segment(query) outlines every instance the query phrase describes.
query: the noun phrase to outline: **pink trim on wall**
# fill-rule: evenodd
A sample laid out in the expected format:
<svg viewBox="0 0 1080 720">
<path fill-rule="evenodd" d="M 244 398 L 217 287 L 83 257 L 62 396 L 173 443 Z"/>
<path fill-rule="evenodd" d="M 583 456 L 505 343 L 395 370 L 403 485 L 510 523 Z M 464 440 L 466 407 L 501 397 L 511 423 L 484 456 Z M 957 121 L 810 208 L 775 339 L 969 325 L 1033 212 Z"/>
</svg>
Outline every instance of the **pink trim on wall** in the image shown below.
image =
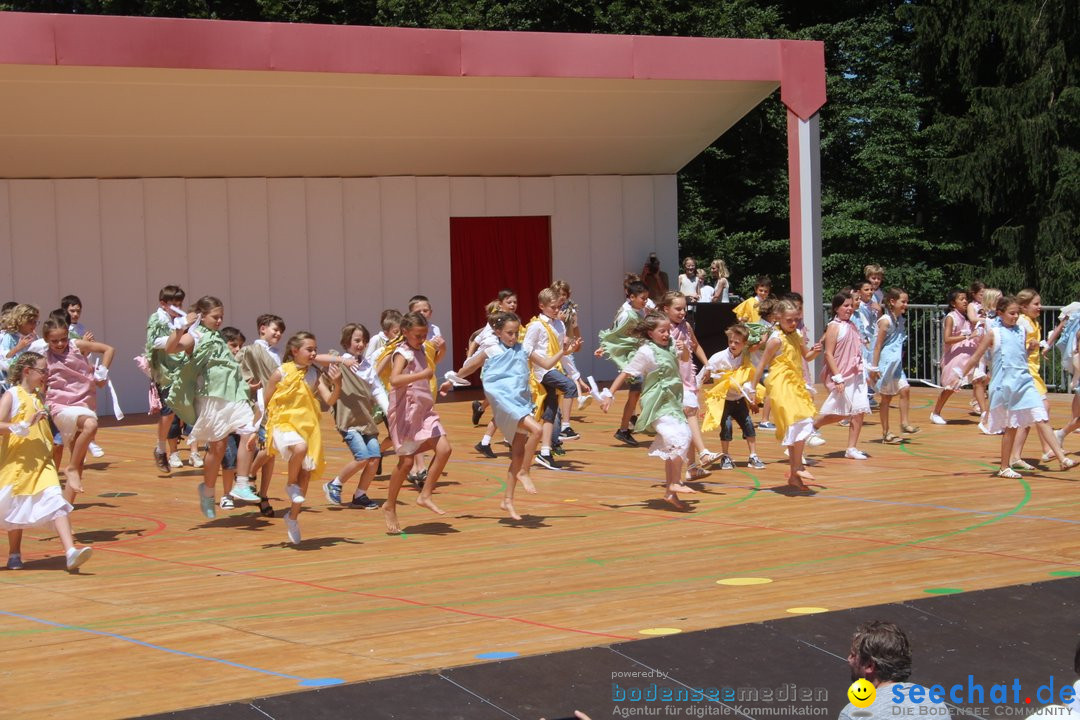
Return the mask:
<svg viewBox="0 0 1080 720">
<path fill-rule="evenodd" d="M 824 48 L 821 42 L 807 41 L 625 36 L 561 33 L 495 32 L 293 24 L 0 12 L 0 63 L 11 64 L 384 74 L 427 76 L 598 78 L 733 81 L 774 81 L 781 84 L 783 102 L 805 120 L 825 102 Z"/>
<path fill-rule="evenodd" d="M 803 237 L 801 223 L 801 185 L 800 162 L 799 118 L 790 108 L 787 117 L 789 192 L 789 252 L 791 276 L 791 290 L 803 294 L 806 283 L 803 275 L 802 248 Z"/>
</svg>

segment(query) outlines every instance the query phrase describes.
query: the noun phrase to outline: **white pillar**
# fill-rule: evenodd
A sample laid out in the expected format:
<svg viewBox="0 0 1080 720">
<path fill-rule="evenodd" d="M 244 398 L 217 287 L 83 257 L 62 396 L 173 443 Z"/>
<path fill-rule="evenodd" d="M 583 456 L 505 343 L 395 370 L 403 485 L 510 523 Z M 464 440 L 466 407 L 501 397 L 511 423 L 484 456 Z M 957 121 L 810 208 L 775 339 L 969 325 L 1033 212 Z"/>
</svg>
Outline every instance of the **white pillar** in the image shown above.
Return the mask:
<svg viewBox="0 0 1080 720">
<path fill-rule="evenodd" d="M 816 342 L 824 331 L 821 256 L 820 134 L 818 113 L 804 120 L 788 109 L 789 184 L 790 188 L 790 257 L 792 290 L 801 293 L 804 299 L 804 322 L 811 342 Z"/>
</svg>

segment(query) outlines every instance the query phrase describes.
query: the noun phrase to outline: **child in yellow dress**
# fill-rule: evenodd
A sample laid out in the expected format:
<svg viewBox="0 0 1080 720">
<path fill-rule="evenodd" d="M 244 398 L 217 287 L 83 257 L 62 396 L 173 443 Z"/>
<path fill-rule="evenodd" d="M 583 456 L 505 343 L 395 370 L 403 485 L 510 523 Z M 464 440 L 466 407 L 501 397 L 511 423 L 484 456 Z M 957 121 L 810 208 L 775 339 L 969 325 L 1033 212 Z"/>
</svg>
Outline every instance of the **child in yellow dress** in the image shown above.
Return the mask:
<svg viewBox="0 0 1080 720">
<path fill-rule="evenodd" d="M 47 371 L 46 360 L 41 354 L 25 352 L 11 364 L 8 376 L 13 388 L 0 397 L 0 516 L 0 528 L 8 530 L 9 552 L 8 569 L 19 569 L 23 567 L 21 556 L 22 529 L 52 522 L 65 549 L 66 566 L 69 571 L 77 569 L 90 558 L 93 549 L 88 546 L 76 548 L 68 516 L 73 507 L 62 495 L 57 471 L 52 459 L 53 435 L 49 427 L 47 411 L 41 397 Z"/>
<path fill-rule="evenodd" d="M 767 340 L 763 355 L 756 368 L 753 379 L 745 389 L 753 403 L 757 400 L 756 388 L 768 368 L 769 372 L 763 383 L 771 399 L 777 439 L 789 450 L 788 486 L 799 491 L 809 491 L 805 481 L 815 480 L 813 475 L 805 469 L 802 458 L 806 441 L 814 431 L 813 419 L 817 411 L 806 385 L 802 365 L 803 358 L 810 361 L 818 352 L 807 348 L 797 330 L 799 313 L 795 305 L 786 299 L 779 303 L 779 328 Z"/>
<path fill-rule="evenodd" d="M 339 364 L 331 364 L 327 372 L 329 387 L 318 382 L 319 371 L 314 364 L 317 354 L 316 339 L 310 332 L 298 332 L 286 344 L 286 361 L 271 376 L 264 391 L 267 411 L 267 445 L 271 456 L 281 456 L 288 464 L 288 482 L 286 490 L 291 502 L 290 510 L 284 515 L 289 542 L 296 546 L 302 541 L 298 519 L 312 475 L 321 476 L 325 461 L 321 439 L 319 400 L 315 392 L 327 406 L 334 406 L 341 392 L 341 370 Z"/>
</svg>

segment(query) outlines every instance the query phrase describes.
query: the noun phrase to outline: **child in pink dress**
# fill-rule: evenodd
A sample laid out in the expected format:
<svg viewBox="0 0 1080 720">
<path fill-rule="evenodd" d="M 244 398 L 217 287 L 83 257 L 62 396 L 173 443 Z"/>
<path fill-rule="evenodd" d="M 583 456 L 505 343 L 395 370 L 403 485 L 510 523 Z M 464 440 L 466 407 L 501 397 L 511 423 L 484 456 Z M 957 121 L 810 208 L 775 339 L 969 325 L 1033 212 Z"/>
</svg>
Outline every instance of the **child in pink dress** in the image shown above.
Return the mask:
<svg viewBox="0 0 1080 720">
<path fill-rule="evenodd" d="M 947 424 L 941 414 L 945 404 L 954 391 L 952 387 L 957 379 L 961 379 L 959 373 L 977 348 L 979 338 L 975 335 L 975 328 L 968 313 L 969 299 L 965 290 L 955 289 L 949 292 L 947 299 L 950 309 L 943 321 L 943 339 L 944 349 L 941 361 L 941 374 L 940 379 L 942 390 L 929 417 L 933 424 L 942 425 Z M 973 387 L 975 398 L 980 414 L 987 409 L 987 400 L 986 391 L 988 379 L 983 366 L 976 366 L 970 378 L 962 378 L 962 384 L 970 383 Z"/>
<path fill-rule="evenodd" d="M 391 357 L 390 385 L 388 417 L 390 433 L 398 458 L 398 464 L 391 476 L 386 501 L 383 506 L 388 534 L 400 534 L 400 529 L 396 513 L 397 498 L 402 485 L 412 468 L 417 454 L 434 450 L 434 456 L 416 503 L 440 515 L 445 513 L 432 501 L 432 494 L 452 451 L 447 435 L 435 411 L 430 379 L 434 376 L 434 366 L 426 357 L 424 344 L 428 331 L 428 320 L 418 312 L 410 312 L 403 317 L 400 325 L 403 342 L 395 348 Z"/>
<path fill-rule="evenodd" d="M 108 373 L 114 354 L 114 348 L 102 343 L 78 339 L 70 341 L 68 322 L 50 318 L 43 326 L 43 336 L 49 348 L 45 354 L 48 370 L 46 397 L 52 419 L 60 433 L 69 457 L 69 463 L 65 471 L 64 498 L 73 504 L 76 493 L 83 491 L 82 473 L 87 451 L 96 434 L 98 423 L 96 408 L 97 389 L 107 383 Z M 94 352 L 103 354 L 103 365 L 95 369 L 87 359 L 87 355 Z"/>
</svg>

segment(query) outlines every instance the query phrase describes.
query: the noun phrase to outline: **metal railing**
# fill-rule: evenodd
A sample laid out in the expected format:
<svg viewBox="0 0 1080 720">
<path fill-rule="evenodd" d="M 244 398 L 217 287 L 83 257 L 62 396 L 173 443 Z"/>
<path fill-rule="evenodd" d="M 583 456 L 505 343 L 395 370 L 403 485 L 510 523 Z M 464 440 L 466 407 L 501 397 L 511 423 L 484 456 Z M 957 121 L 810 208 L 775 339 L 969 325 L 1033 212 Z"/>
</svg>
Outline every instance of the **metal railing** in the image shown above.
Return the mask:
<svg viewBox="0 0 1080 720">
<path fill-rule="evenodd" d="M 940 385 L 940 362 L 943 350 L 942 334 L 944 318 L 948 311 L 947 305 L 909 304 L 907 312 L 907 345 L 905 355 L 905 368 L 909 381 L 913 383 Z M 1060 353 L 1052 346 L 1042 355 L 1041 374 L 1049 390 L 1060 392 L 1068 391 L 1068 377 L 1064 372 Z M 1061 306 L 1047 306 L 1043 305 L 1040 320 L 1043 341 L 1056 324 Z"/>
</svg>

